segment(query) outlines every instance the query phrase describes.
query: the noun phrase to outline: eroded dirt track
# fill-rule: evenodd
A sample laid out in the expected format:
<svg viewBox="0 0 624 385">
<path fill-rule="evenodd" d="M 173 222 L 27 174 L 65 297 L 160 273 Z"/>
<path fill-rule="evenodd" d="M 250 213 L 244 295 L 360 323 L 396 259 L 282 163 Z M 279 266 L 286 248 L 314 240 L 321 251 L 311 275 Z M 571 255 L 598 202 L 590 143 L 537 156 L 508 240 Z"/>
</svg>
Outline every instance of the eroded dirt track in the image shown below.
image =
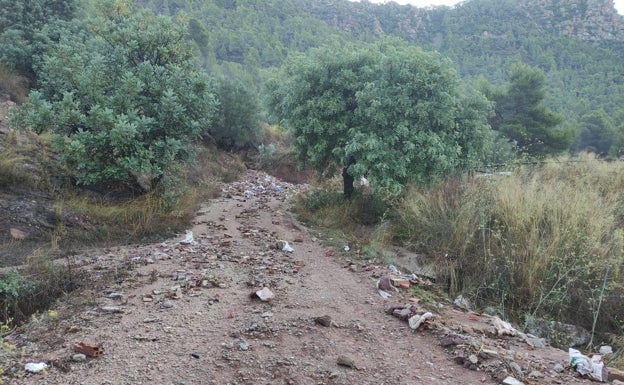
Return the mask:
<svg viewBox="0 0 624 385">
<path fill-rule="evenodd" d="M 497 384 L 507 375 L 533 383 L 581 384 L 590 382 L 576 378 L 572 372 L 557 373 L 553 369 L 557 363 L 565 364 L 566 353 L 552 348 L 535 348 L 518 337 L 496 336 L 489 317 L 464 312 L 445 305 L 431 310 L 436 316 L 430 330 L 412 331 L 405 321 L 387 314 L 388 307 L 411 303 L 409 291 L 398 292 L 385 301 L 376 290 L 377 279 L 387 272 L 387 266 L 357 258 L 340 249 L 330 250 L 294 218 L 288 208 L 289 199 L 306 187 L 283 183 L 261 173 L 249 171 L 243 181 L 224 185 L 222 197 L 204 205 L 193 224 L 193 243 L 185 244 L 186 235 L 158 244 L 114 248 L 97 254 L 72 257 L 71 263 L 100 275 L 127 268 L 113 287 L 96 287 L 83 293 L 81 298 L 59 305 L 59 319 L 46 322 L 44 329 L 34 324 L 11 337 L 12 342 L 26 349 L 27 361 L 53 363 L 45 373 L 29 374 L 20 379 L 8 379 L 13 384 L 255 384 Z M 78 341 L 104 348 L 104 354 L 75 363 L 72 348 Z M 263 302 L 255 292 L 266 287 L 275 297 Z M 320 316 L 329 316 L 329 327 L 314 321 Z M 474 354 L 478 362 L 469 370 L 469 355 Z M 287 241 L 294 251 L 286 252 L 280 240 Z"/>
</svg>

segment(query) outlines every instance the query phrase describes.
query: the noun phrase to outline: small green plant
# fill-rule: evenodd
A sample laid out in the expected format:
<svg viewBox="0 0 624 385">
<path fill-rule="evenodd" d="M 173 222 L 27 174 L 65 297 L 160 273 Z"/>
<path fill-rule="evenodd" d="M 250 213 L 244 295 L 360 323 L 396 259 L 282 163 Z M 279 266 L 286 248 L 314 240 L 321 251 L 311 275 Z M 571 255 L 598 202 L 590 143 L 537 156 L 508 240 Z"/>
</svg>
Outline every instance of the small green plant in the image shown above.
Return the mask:
<svg viewBox="0 0 624 385">
<path fill-rule="evenodd" d="M 416 297 L 420 299 L 423 303 L 427 304 L 431 304 L 435 303 L 435 299 L 433 295 L 428 291 L 422 288 L 421 286 L 417 285 L 412 285 L 411 288 L 411 293 L 413 297 Z"/>
<path fill-rule="evenodd" d="M 48 309 L 58 298 L 82 286 L 84 282 L 84 275 L 72 269 L 71 265 L 63 266 L 54 262 L 49 256 L 37 252 L 29 256 L 24 267 L 17 270 L 6 272 L 0 276 L 0 323 L 5 331 L 30 319 L 31 315 L 35 314 L 40 311 Z"/>
</svg>

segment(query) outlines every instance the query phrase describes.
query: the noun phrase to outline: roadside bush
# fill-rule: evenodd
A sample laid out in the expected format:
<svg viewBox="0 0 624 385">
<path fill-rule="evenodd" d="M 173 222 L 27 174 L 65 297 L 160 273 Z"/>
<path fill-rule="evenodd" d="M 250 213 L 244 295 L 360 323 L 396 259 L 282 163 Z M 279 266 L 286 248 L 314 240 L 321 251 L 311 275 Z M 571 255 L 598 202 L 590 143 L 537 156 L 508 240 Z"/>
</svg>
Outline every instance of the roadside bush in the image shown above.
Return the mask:
<svg viewBox="0 0 624 385">
<path fill-rule="evenodd" d="M 345 199 L 344 195 L 341 191 L 325 190 L 317 190 L 300 199 L 298 203 L 298 212 L 302 218 L 320 226 L 332 228 L 351 229 L 358 226 L 368 226 L 376 224 L 380 222 L 388 210 L 388 205 L 378 196 L 374 194 L 355 194 L 349 199 Z"/>
<path fill-rule="evenodd" d="M 192 48 L 186 39 L 187 31 L 183 20 L 174 21 L 167 17 L 137 10 L 133 2 L 125 1 L 106 1 L 99 5 L 98 12 L 81 30 L 65 35 L 43 58 L 38 70 L 38 90 L 31 92 L 28 101 L 16 116 L 16 122 L 37 132 L 51 131 L 56 135 L 62 158 L 77 182 L 84 185 L 103 183 L 120 183 L 141 192 L 149 191 L 157 186 L 169 172 L 179 164 L 193 159 L 193 144 L 211 124 L 217 103 L 209 77 L 195 67 Z"/>
<path fill-rule="evenodd" d="M 620 314 L 624 314 L 624 304 L 617 300 L 622 289 L 620 280 L 624 262 L 622 255 L 624 170 L 624 164 L 603 162 L 585 156 L 577 161 L 547 162 L 540 166 L 516 167 L 511 175 L 497 175 L 446 181 L 433 189 L 413 189 L 406 196 L 397 212 L 398 218 L 392 231 L 398 241 L 425 254 L 438 270 L 438 278 L 453 295 L 461 294 L 468 295 L 479 305 L 496 305 L 509 317 L 517 321 L 527 314 L 535 316 L 551 316 L 561 321 L 580 325 L 592 330 L 618 331 L 621 326 Z"/>
<path fill-rule="evenodd" d="M 0 274 L 0 322 L 5 325 L 12 326 L 18 325 L 29 318 L 32 314 L 48 308 L 60 297 L 82 286 L 84 282 L 84 275 L 72 269 L 70 265 L 63 266 L 62 264 L 56 263 L 50 258 L 40 255 L 33 255 L 29 260 L 25 267 L 18 270 L 9 271 Z"/>
</svg>

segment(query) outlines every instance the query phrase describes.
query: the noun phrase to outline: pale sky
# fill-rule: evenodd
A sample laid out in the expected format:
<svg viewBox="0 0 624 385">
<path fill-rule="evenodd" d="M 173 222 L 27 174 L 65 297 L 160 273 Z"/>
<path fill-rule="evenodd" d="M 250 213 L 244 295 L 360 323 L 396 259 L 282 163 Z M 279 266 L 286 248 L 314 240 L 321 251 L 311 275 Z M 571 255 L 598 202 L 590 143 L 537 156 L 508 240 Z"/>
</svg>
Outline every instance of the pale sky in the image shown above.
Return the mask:
<svg viewBox="0 0 624 385">
<path fill-rule="evenodd" d="M 400 4 L 411 4 L 418 7 L 424 7 L 432 5 L 446 5 L 451 6 L 459 2 L 461 2 L 457 0 L 393 0 Z M 614 0 L 615 7 L 619 14 L 624 14 L 624 0 Z M 389 0 L 369 0 L 370 2 L 377 3 L 382 3 L 389 2 Z"/>
</svg>

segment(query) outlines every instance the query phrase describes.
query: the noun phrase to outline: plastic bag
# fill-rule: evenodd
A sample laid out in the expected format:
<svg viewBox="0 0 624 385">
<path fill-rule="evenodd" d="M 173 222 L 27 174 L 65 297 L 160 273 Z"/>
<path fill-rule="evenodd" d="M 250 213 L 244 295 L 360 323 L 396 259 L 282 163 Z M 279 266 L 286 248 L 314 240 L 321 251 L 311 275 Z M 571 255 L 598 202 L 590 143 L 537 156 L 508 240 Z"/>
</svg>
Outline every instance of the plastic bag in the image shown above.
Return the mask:
<svg viewBox="0 0 624 385">
<path fill-rule="evenodd" d="M 570 367 L 575 368 L 580 375 L 585 376 L 597 381 L 603 382 L 607 381 L 608 376 L 608 372 L 601 355 L 595 354 L 590 357 L 584 355 L 579 351 L 569 347 Z"/>
</svg>

